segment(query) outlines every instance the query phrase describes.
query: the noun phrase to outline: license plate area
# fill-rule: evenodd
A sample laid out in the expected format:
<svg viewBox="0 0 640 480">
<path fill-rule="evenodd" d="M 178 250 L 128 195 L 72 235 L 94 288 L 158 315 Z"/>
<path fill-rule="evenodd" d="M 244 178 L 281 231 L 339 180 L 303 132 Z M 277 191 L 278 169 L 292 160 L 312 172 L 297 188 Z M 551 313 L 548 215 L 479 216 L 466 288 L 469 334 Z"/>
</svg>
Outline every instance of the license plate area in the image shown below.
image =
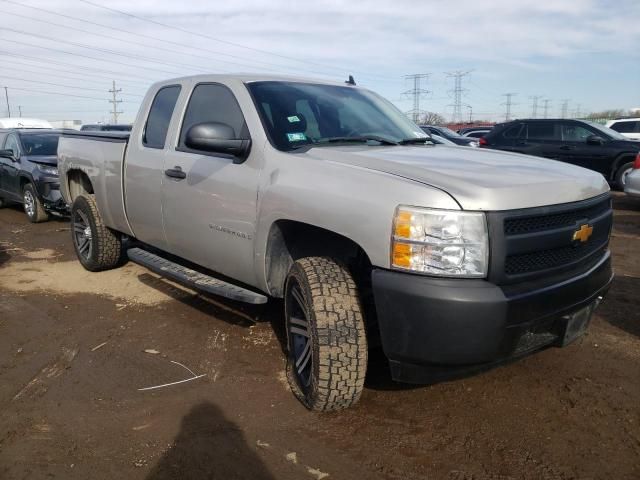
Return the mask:
<svg viewBox="0 0 640 480">
<path fill-rule="evenodd" d="M 561 345 L 564 346 L 568 345 L 583 335 L 586 331 L 589 325 L 593 313 L 598 302 L 594 302 L 569 315 L 563 316 L 562 318 L 566 324 L 564 335 L 562 336 Z"/>
</svg>

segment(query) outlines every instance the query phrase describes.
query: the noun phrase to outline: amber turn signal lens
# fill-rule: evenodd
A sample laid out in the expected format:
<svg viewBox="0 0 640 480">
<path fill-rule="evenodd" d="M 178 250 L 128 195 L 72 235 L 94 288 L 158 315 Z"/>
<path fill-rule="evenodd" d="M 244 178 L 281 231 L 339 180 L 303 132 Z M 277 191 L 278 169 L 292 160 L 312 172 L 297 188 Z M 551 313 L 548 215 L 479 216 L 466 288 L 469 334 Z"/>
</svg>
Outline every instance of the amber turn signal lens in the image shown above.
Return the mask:
<svg viewBox="0 0 640 480">
<path fill-rule="evenodd" d="M 398 238 L 410 238 L 411 231 L 411 227 L 412 213 L 407 211 L 399 211 L 396 216 L 395 220 L 394 235 Z"/>
<path fill-rule="evenodd" d="M 411 245 L 402 243 L 395 242 L 393 246 L 393 265 L 398 267 L 409 268 L 411 265 Z"/>
</svg>

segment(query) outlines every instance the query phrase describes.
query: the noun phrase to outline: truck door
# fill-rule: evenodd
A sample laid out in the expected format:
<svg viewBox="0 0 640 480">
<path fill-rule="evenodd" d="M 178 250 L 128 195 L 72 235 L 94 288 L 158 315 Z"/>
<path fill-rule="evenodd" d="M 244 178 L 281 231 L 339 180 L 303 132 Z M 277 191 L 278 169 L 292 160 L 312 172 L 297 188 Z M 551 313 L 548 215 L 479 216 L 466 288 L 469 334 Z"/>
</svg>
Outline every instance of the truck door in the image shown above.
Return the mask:
<svg viewBox="0 0 640 480">
<path fill-rule="evenodd" d="M 165 232 L 169 252 L 218 272 L 250 284 L 256 281 L 253 266 L 253 242 L 256 219 L 257 194 L 261 155 L 255 144 L 248 158 L 243 163 L 234 163 L 234 158 L 228 155 L 195 150 L 185 146 L 185 136 L 192 126 L 203 123 L 214 122 L 226 124 L 233 129 L 236 138 L 250 138 L 243 114 L 233 93 L 229 87 L 218 83 L 200 83 L 195 86 L 188 102 L 181 127 L 178 133 L 176 148 L 167 150 L 164 163 L 165 175 L 162 188 L 162 206 Z"/>
<path fill-rule="evenodd" d="M 162 223 L 161 186 L 164 179 L 163 168 L 164 156 L 166 151 L 167 135 L 173 114 L 181 89 L 181 85 L 169 85 L 159 89 L 150 105 L 147 118 L 141 117 L 137 120 L 144 123 L 144 127 L 135 129 L 131 136 L 125 156 L 125 197 L 127 217 L 137 239 L 159 248 L 166 249 L 166 243 Z"/>
<path fill-rule="evenodd" d="M 20 143 L 16 133 L 11 133 L 6 138 L 3 149 L 12 150 L 14 155 L 14 160 L 5 157 L 0 158 L 1 168 L 2 169 L 0 182 L 2 182 L 1 187 L 7 194 L 7 197 L 16 200 L 22 200 L 22 193 L 20 190 L 20 180 L 19 175 L 21 158 Z"/>
<path fill-rule="evenodd" d="M 563 146 L 565 149 L 565 161 L 580 166 L 598 171 L 608 177 L 611 171 L 612 161 L 615 156 L 615 152 L 612 148 L 609 141 L 602 133 L 583 125 L 573 122 L 563 122 L 562 126 L 563 142 Z M 587 139 L 593 136 L 598 136 L 602 138 L 602 143 L 588 143 Z"/>
</svg>

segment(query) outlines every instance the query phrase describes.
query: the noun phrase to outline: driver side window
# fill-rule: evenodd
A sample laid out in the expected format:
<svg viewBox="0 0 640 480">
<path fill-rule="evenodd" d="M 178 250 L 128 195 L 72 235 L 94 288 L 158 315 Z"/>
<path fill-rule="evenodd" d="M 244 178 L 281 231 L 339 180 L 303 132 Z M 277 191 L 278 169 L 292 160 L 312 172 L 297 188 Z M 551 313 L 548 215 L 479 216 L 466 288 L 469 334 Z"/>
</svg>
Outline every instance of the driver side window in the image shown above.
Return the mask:
<svg viewBox="0 0 640 480">
<path fill-rule="evenodd" d="M 587 138 L 592 135 L 594 135 L 594 132 L 583 127 L 579 125 L 571 124 L 562 124 L 562 138 L 564 141 L 579 142 L 585 143 Z"/>
<path fill-rule="evenodd" d="M 5 144 L 4 149 L 11 150 L 13 151 L 14 158 L 18 158 L 20 153 L 19 144 L 15 134 L 12 134 L 7 137 Z"/>
</svg>

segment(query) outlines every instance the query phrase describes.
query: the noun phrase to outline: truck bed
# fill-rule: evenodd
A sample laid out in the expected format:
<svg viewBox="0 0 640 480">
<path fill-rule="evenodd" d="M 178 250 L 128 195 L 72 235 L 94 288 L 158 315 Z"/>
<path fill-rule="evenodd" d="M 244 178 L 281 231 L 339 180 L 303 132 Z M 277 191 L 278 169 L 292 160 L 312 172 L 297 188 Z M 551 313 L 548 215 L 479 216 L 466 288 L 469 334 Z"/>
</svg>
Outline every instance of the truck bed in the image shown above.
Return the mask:
<svg viewBox="0 0 640 480">
<path fill-rule="evenodd" d="M 61 191 L 67 203 L 71 203 L 72 194 L 69 189 L 74 187 L 69 183 L 78 170 L 88 176 L 93 186 L 95 199 L 106 226 L 124 233 L 132 234 L 125 212 L 123 174 L 124 158 L 131 132 L 89 132 L 66 132 L 60 136 L 58 148 L 58 165 L 61 183 Z"/>
</svg>

